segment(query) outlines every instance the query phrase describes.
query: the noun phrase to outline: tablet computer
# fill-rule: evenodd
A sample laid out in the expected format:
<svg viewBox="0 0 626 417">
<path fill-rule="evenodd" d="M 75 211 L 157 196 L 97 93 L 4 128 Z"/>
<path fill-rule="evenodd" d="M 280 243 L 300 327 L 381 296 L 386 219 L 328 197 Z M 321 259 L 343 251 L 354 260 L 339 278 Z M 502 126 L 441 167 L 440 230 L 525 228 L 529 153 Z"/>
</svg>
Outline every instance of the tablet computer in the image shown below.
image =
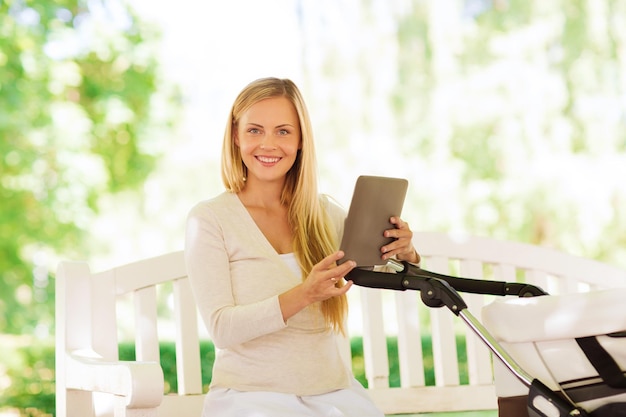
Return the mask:
<svg viewBox="0 0 626 417">
<path fill-rule="evenodd" d="M 357 180 L 344 227 L 344 231 L 340 247 L 345 254 L 340 263 L 346 260 L 354 260 L 358 267 L 367 267 L 386 264 L 381 258 L 380 248 L 395 239 L 382 236 L 384 231 L 394 227 L 389 220 L 391 216 L 401 216 L 408 185 L 407 179 L 375 176 L 360 176 Z"/>
</svg>

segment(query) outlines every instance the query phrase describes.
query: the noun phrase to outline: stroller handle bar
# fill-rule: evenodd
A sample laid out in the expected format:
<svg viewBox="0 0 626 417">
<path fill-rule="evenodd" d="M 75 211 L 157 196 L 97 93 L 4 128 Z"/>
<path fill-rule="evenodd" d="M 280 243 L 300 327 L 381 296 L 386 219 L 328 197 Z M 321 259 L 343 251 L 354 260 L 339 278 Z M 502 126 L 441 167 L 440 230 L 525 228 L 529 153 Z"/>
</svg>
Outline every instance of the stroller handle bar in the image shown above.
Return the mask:
<svg viewBox="0 0 626 417">
<path fill-rule="evenodd" d="M 346 276 L 357 285 L 375 288 L 397 290 L 416 289 L 421 285 L 416 282 L 435 278 L 444 281 L 457 291 L 468 293 L 496 295 L 502 296 L 509 295 L 514 295 L 522 297 L 548 295 L 542 288 L 524 283 L 507 282 L 454 277 L 429 271 L 404 261 L 400 265 L 394 261 L 394 264 L 403 268 L 396 273 L 390 273 L 360 268 L 354 269 Z"/>
</svg>

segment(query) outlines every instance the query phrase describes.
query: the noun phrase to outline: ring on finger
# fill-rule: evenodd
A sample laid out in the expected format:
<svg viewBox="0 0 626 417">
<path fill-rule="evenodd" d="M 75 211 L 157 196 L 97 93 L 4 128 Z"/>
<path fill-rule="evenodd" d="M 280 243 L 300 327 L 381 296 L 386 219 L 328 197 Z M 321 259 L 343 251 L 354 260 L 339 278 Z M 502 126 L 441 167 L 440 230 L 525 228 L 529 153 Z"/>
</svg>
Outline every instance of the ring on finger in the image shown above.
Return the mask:
<svg viewBox="0 0 626 417">
<path fill-rule="evenodd" d="M 329 281 L 333 281 L 331 282 L 336 283 L 337 282 L 337 278 L 333 277 L 329 279 L 331 280 Z"/>
</svg>

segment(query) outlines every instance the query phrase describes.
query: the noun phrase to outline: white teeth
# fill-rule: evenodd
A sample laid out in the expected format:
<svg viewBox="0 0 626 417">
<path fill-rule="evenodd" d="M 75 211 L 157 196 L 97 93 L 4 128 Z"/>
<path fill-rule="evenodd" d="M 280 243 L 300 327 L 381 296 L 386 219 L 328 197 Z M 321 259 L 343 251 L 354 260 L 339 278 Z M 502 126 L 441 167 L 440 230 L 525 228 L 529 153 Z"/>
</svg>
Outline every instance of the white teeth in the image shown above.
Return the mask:
<svg viewBox="0 0 626 417">
<path fill-rule="evenodd" d="M 257 156 L 257 159 L 262 162 L 265 163 L 274 163 L 279 161 L 280 159 L 281 158 L 271 157 Z"/>
</svg>

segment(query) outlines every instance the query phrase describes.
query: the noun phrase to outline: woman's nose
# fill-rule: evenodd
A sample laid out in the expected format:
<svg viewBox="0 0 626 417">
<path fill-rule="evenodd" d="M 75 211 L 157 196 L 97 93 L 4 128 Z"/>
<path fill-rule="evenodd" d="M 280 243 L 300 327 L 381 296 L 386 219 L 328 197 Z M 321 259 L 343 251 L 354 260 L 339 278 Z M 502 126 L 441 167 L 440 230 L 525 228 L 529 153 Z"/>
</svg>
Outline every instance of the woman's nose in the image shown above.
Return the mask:
<svg viewBox="0 0 626 417">
<path fill-rule="evenodd" d="M 260 145 L 260 148 L 264 150 L 273 150 L 277 149 L 276 144 L 275 146 L 274 141 L 272 135 L 265 135 Z"/>
</svg>

